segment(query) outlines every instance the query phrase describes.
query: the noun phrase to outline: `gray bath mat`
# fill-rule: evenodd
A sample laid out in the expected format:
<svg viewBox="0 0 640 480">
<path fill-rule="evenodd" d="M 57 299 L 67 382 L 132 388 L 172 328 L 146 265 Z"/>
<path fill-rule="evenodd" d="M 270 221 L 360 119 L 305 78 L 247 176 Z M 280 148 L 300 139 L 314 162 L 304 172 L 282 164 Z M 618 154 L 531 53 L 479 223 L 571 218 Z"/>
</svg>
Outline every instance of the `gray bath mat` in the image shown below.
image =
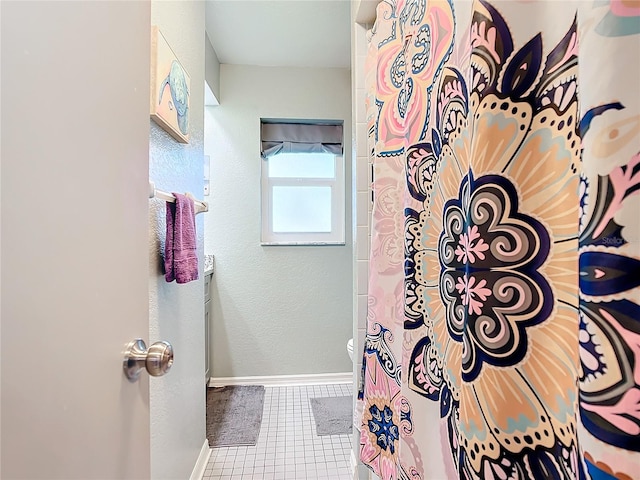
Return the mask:
<svg viewBox="0 0 640 480">
<path fill-rule="evenodd" d="M 227 386 L 207 388 L 206 409 L 206 434 L 211 448 L 227 446 L 256 445 L 261 425 L 265 391 L 264 386 Z"/>
<path fill-rule="evenodd" d="M 352 431 L 352 396 L 341 396 L 339 397 L 329 397 L 311 398 L 310 402 L 315 422 L 318 435 L 329 435 L 350 434 Z"/>
</svg>

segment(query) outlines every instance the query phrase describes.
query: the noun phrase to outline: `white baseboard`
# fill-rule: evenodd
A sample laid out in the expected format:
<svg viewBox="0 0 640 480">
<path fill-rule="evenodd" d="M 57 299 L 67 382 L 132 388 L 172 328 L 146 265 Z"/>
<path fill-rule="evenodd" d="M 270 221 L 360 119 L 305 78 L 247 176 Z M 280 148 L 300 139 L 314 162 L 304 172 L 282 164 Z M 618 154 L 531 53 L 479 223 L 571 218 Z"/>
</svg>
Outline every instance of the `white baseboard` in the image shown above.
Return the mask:
<svg viewBox="0 0 640 480">
<path fill-rule="evenodd" d="M 343 373 L 313 374 L 292 375 L 264 376 L 228 377 L 212 377 L 209 381 L 209 386 L 213 387 L 229 385 L 252 385 L 277 386 L 319 385 L 326 384 L 344 384 L 353 382 L 353 376 L 352 372 L 347 372 Z"/>
<path fill-rule="evenodd" d="M 208 440 L 205 438 L 203 445 L 198 458 L 195 465 L 190 477 L 190 480 L 202 480 L 203 476 L 211 454 L 211 450 L 209 446 Z"/>
</svg>

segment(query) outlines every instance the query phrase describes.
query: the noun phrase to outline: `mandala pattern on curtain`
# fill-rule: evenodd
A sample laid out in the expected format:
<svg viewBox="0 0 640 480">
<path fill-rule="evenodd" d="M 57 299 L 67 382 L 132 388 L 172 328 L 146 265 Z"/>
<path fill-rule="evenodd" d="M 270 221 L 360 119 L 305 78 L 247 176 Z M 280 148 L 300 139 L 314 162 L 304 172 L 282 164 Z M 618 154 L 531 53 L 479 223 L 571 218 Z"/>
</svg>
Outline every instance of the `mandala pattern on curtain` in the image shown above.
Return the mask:
<svg viewBox="0 0 640 480">
<path fill-rule="evenodd" d="M 640 359 L 640 233 L 637 195 L 640 190 L 640 106 L 637 98 L 627 105 L 616 99 L 637 95 L 640 71 L 632 56 L 640 56 L 640 7 L 629 1 L 581 3 L 579 13 L 571 2 L 399 1 L 380 2 L 367 56 L 367 114 L 374 175 L 368 323 L 363 362 L 361 460 L 384 480 L 444 478 L 536 479 L 547 478 L 633 478 L 640 467 Z M 601 75 L 603 61 L 613 68 L 604 81 L 590 83 L 590 76 Z M 618 83 L 618 70 L 630 61 L 630 79 Z M 585 42 L 593 47 L 585 59 Z"/>
</svg>

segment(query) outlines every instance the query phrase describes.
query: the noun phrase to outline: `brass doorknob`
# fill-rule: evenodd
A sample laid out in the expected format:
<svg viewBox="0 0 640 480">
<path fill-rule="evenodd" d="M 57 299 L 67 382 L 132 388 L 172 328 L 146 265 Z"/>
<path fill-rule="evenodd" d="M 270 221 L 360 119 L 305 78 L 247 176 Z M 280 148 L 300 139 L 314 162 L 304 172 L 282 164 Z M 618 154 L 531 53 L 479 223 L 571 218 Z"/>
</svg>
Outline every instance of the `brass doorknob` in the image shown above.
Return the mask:
<svg viewBox="0 0 640 480">
<path fill-rule="evenodd" d="M 123 364 L 123 368 L 125 375 L 130 381 L 135 382 L 139 377 L 142 370 L 146 369 L 151 376 L 161 376 L 167 373 L 172 366 L 174 357 L 172 345 L 166 341 L 160 341 L 153 344 L 147 349 L 145 342 L 141 339 L 135 339 L 128 344 L 125 349 Z"/>
</svg>

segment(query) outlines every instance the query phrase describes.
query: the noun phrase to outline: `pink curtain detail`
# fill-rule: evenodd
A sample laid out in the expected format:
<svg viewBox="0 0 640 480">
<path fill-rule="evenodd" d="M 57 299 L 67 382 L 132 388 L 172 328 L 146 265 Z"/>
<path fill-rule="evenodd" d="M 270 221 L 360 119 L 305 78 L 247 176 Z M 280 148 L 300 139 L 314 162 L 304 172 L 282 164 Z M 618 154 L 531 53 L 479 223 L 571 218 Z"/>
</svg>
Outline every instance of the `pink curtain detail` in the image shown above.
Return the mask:
<svg viewBox="0 0 640 480">
<path fill-rule="evenodd" d="M 530 2 L 522 1 L 397 0 L 380 2 L 369 40 L 366 67 L 366 107 L 371 158 L 374 168 L 368 315 L 361 386 L 360 459 L 383 479 L 633 479 L 640 473 L 640 0 Z"/>
</svg>

